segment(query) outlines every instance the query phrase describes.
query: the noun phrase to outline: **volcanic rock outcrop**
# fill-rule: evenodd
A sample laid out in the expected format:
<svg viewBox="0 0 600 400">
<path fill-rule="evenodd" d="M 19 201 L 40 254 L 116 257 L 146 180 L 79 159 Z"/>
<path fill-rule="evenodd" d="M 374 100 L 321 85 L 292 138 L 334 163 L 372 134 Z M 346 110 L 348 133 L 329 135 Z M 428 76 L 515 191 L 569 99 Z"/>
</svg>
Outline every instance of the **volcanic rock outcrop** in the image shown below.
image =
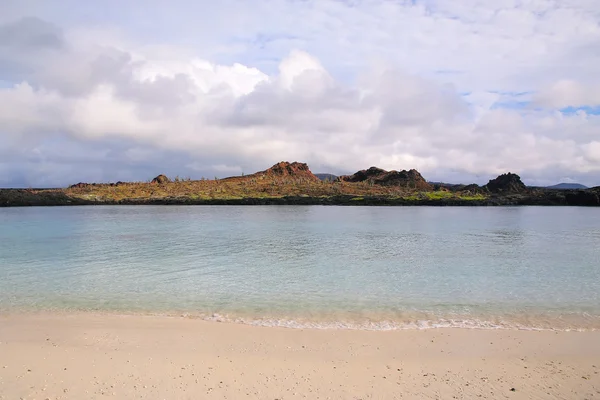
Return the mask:
<svg viewBox="0 0 600 400">
<path fill-rule="evenodd" d="M 427 191 L 433 189 L 432 185 L 427 182 L 417 170 L 413 169 L 409 170 L 395 171 L 397 170 L 387 171 L 376 167 L 372 167 L 368 169 L 359 171 L 352 175 L 341 176 L 337 179 L 344 182 L 368 182 L 374 184 L 386 186 L 398 186 Z"/>
<path fill-rule="evenodd" d="M 92 184 L 82 182 L 78 182 L 80 183 L 74 184 L 69 186 L 69 188 L 85 188 L 93 185 L 90 185 Z"/>
<path fill-rule="evenodd" d="M 600 189 L 595 188 L 590 190 L 577 190 L 567 191 L 565 196 L 567 204 L 579 205 L 586 206 L 600 206 Z"/>
<path fill-rule="evenodd" d="M 521 180 L 520 176 L 509 172 L 510 173 L 503 174 L 494 179 L 490 180 L 485 187 L 492 193 L 522 193 L 527 191 L 527 187 Z"/>
<path fill-rule="evenodd" d="M 162 184 L 171 182 L 171 181 L 166 175 L 162 174 L 160 174 L 151 181 L 151 183 L 156 184 Z"/>
<path fill-rule="evenodd" d="M 248 176 L 252 176 L 259 177 L 257 176 L 268 177 L 275 177 L 292 178 L 296 179 L 301 178 L 310 180 L 319 181 L 319 178 L 312 173 L 306 163 L 293 162 L 291 163 L 282 161 L 274 165 L 270 168 L 264 171 L 258 172 Z"/>
</svg>

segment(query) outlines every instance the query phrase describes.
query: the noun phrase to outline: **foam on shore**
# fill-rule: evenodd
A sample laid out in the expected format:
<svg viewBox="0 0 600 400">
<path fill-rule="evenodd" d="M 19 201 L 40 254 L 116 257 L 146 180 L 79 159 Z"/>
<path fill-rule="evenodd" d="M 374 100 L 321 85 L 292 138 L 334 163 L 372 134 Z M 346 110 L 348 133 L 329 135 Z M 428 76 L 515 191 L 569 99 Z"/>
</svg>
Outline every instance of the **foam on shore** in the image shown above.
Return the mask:
<svg viewBox="0 0 600 400">
<path fill-rule="evenodd" d="M 407 330 L 417 330 L 443 328 L 483 329 L 509 329 L 539 331 L 595 331 L 600 330 L 600 316 L 570 316 L 570 318 L 525 317 L 480 319 L 466 318 L 447 318 L 404 320 L 358 320 L 352 321 L 344 320 L 340 321 L 316 320 L 293 318 L 259 318 L 232 316 L 217 314 L 198 316 L 187 314 L 181 314 L 185 317 L 198 317 L 207 321 L 242 324 L 267 327 L 280 327 L 296 329 L 322 329 L 329 330 L 334 329 L 380 331 Z"/>
</svg>

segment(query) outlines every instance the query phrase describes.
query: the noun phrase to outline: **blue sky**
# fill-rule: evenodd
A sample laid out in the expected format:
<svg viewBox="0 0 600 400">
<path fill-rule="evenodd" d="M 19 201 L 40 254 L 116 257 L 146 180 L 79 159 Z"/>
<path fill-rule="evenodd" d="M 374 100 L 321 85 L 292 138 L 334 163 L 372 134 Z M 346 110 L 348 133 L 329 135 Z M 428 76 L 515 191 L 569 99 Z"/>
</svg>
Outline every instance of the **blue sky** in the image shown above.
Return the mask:
<svg viewBox="0 0 600 400">
<path fill-rule="evenodd" d="M 600 185 L 600 19 L 600 3 L 595 0 L 464 0 L 448 1 L 336 0 L 179 1 L 105 2 L 10 0 L 0 2 L 0 186 L 63 186 L 79 181 L 145 180 L 161 172 L 190 177 L 224 176 L 263 169 L 281 160 L 308 162 L 314 172 L 347 173 L 374 165 L 389 169 L 418 169 L 428 180 L 484 183 L 490 178 L 507 171 L 519 173 L 528 184 L 541 185 L 574 180 L 589 185 Z"/>
</svg>

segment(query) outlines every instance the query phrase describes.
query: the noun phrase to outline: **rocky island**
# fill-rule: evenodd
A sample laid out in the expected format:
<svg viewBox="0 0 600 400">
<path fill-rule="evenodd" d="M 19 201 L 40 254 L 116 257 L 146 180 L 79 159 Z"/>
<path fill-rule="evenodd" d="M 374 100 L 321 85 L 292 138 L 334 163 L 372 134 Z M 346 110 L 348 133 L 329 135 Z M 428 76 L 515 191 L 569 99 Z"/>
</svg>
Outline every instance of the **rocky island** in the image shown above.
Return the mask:
<svg viewBox="0 0 600 400">
<path fill-rule="evenodd" d="M 67 188 L 51 189 L 0 189 L 0 207 L 22 206 L 107 205 L 122 204 L 243 205 L 291 204 L 308 205 L 399 205 L 460 206 L 540 205 L 600 206 L 600 187 L 585 189 L 556 189 L 527 187 L 516 174 L 510 173 L 501 175 L 482 186 L 474 184 L 466 185 L 433 184 L 426 181 L 417 170 L 387 171 L 375 166 L 350 175 L 335 177 L 328 175 L 327 179 L 321 179 L 311 172 L 307 164 L 296 162 L 280 162 L 268 169 L 249 175 L 217 179 L 171 179 L 162 174 L 147 182 L 86 183 L 80 182 Z"/>
</svg>

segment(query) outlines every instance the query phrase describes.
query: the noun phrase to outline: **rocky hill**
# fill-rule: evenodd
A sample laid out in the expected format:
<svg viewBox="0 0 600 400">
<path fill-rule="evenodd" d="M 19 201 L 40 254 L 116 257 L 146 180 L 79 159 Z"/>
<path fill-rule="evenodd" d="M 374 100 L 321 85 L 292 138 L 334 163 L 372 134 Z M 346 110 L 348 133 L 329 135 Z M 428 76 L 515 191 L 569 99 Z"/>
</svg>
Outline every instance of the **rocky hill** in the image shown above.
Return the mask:
<svg viewBox="0 0 600 400">
<path fill-rule="evenodd" d="M 161 174 L 157 176 L 150 182 L 153 184 L 161 184 L 170 183 L 171 181 L 172 180 L 163 174 Z"/>
<path fill-rule="evenodd" d="M 419 172 L 414 169 L 398 171 L 394 170 L 390 171 L 375 167 L 372 167 L 366 170 L 361 170 L 352 175 L 340 176 L 338 179 L 343 182 L 367 182 L 373 184 L 387 186 L 397 186 L 410 189 L 423 190 L 432 190 L 433 186 L 426 181 Z"/>
<path fill-rule="evenodd" d="M 503 174 L 494 179 L 490 180 L 486 186 L 484 187 L 488 190 L 493 193 L 523 193 L 527 191 L 527 187 L 521 180 L 520 176 L 509 172 L 510 173 Z"/>
<path fill-rule="evenodd" d="M 319 178 L 312 173 L 306 163 L 290 162 L 283 161 L 274 165 L 266 170 L 257 172 L 253 174 L 242 177 L 232 177 L 235 178 L 279 178 L 295 180 L 298 179 L 303 179 L 313 181 L 319 181 Z"/>
</svg>

